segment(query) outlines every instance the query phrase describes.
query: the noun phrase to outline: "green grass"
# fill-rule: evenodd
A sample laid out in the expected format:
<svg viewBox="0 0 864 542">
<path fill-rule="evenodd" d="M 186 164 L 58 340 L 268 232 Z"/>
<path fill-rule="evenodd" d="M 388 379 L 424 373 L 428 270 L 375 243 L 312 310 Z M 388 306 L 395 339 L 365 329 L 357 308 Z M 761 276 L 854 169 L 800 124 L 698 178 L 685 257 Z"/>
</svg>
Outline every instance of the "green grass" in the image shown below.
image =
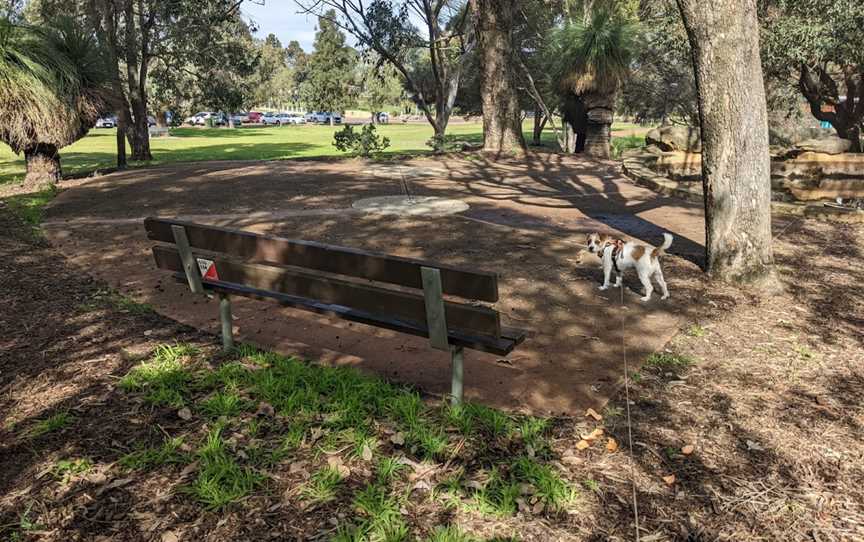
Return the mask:
<svg viewBox="0 0 864 542">
<path fill-rule="evenodd" d="M 218 510 L 241 499 L 263 484 L 265 477 L 249 467 L 241 466 L 229 452 L 222 437 L 222 426 L 217 426 L 209 432 L 202 447 L 197 452 L 199 467 L 195 481 L 188 486 L 184 487 L 183 491 L 189 494 L 209 510 Z"/>
<path fill-rule="evenodd" d="M 691 324 L 685 331 L 686 334 L 691 337 L 702 337 L 705 335 L 706 331 L 704 327 L 698 324 Z"/>
<path fill-rule="evenodd" d="M 120 387 L 127 391 L 139 391 L 144 392 L 144 400 L 156 406 L 169 406 L 178 408 L 184 406 L 186 402 L 185 397 L 192 379 L 192 373 L 184 363 L 184 359 L 197 354 L 197 349 L 190 345 L 160 345 L 155 351 L 151 359 L 135 367 L 125 376 L 120 381 Z"/>
<path fill-rule="evenodd" d="M 611 146 L 612 156 L 615 158 L 620 158 L 625 150 L 643 147 L 645 146 L 645 139 L 644 135 L 628 135 L 630 136 L 613 137 Z"/>
<path fill-rule="evenodd" d="M 209 510 L 223 508 L 263 489 L 270 469 L 281 470 L 297 464 L 311 463 L 309 478 L 293 487 L 298 500 L 307 508 L 335 501 L 334 505 L 355 512 L 334 535 L 337 540 L 401 540 L 416 539 L 400 512 L 407 504 L 410 465 L 419 460 L 447 461 L 454 468 L 449 479 L 434 486 L 431 499 L 444 507 L 464 507 L 501 518 L 516 513 L 527 485 L 534 503 L 541 502 L 550 513 L 569 507 L 577 493 L 546 460 L 551 458 L 549 420 L 508 414 L 472 403 L 455 409 L 445 402 L 434 406 L 423 401 L 415 390 L 363 375 L 351 368 L 321 366 L 240 345 L 231 355 L 205 361 L 206 353 L 187 345 L 163 345 L 120 381 L 128 393 L 139 394 L 153 404 L 166 406 L 191 405 L 208 420 L 205 433 L 193 429 L 186 439 L 168 439 L 159 445 L 135 450 L 119 461 L 128 470 L 152 470 L 197 462 L 196 478 L 181 491 Z M 253 407 L 263 402 L 271 404 L 276 415 L 252 415 Z M 482 487 L 466 481 L 479 476 L 484 482 Z M 343 463 L 322 463 L 337 456 Z M 402 441 L 394 442 L 393 435 L 402 435 Z"/>
<path fill-rule="evenodd" d="M 337 468 L 328 465 L 313 473 L 309 481 L 301 491 L 301 496 L 306 500 L 312 503 L 319 504 L 328 502 L 334 499 L 339 487 L 343 481 L 343 477 Z"/>
<path fill-rule="evenodd" d="M 35 438 L 45 434 L 60 430 L 66 427 L 76 419 L 66 411 L 61 411 L 35 424 L 28 434 L 31 438 Z"/>
<path fill-rule="evenodd" d="M 685 369 L 694 363 L 691 357 L 683 355 L 670 353 L 656 353 L 649 355 L 644 366 L 666 371 L 677 371 Z"/>
<path fill-rule="evenodd" d="M 271 160 L 346 155 L 333 147 L 333 134 L 342 127 L 308 125 L 279 127 L 243 127 L 236 129 L 176 128 L 171 130 L 171 137 L 151 138 L 151 149 L 154 160 L 148 164 L 162 164 L 210 160 Z M 61 160 L 64 173 L 73 175 L 86 173 L 115 166 L 116 139 L 114 129 L 93 129 L 85 138 L 61 150 Z M 432 128 L 426 123 L 380 125 L 376 131 L 392 140 L 383 157 L 405 154 L 429 153 L 431 148 L 425 144 L 432 136 Z M 25 170 L 23 157 L 17 156 L 4 144 L 0 144 L 0 184 L 18 182 L 23 178 Z M 450 124 L 447 133 L 477 144 L 482 141 L 482 127 L 479 122 Z M 543 133 L 544 146 L 555 147 L 554 136 L 549 127 Z M 531 139 L 532 120 L 524 123 L 526 141 Z M 631 126 L 617 123 L 612 129 L 623 129 Z M 613 146 L 622 146 L 617 141 L 624 138 L 613 138 Z"/>
<path fill-rule="evenodd" d="M 119 460 L 119 464 L 123 467 L 129 470 L 144 470 L 168 464 L 183 464 L 188 462 L 188 455 L 181 450 L 184 441 L 183 437 L 168 438 L 158 447 L 152 447 L 141 449 L 126 455 Z"/>
<path fill-rule="evenodd" d="M 69 459 L 59 460 L 55 465 L 52 471 L 55 477 L 64 481 L 81 474 L 85 474 L 91 470 L 93 466 L 92 462 L 87 458 L 79 458 L 77 459 Z"/>
<path fill-rule="evenodd" d="M 471 536 L 463 532 L 462 530 L 455 526 L 450 525 L 448 526 L 438 526 L 426 540 L 425 542 L 481 542 L 476 538 Z"/>
<path fill-rule="evenodd" d="M 36 192 L 12 196 L 8 197 L 3 200 L 10 210 L 22 220 L 31 226 L 38 227 L 41 223 L 43 219 L 45 206 L 56 196 L 58 190 L 51 188 Z M 0 162 L 0 171 L 2 171 L 2 162 Z M 2 176 L 0 176 L 0 184 L 2 184 Z M 0 149 L 0 156 L 2 156 L 2 149 Z"/>
</svg>

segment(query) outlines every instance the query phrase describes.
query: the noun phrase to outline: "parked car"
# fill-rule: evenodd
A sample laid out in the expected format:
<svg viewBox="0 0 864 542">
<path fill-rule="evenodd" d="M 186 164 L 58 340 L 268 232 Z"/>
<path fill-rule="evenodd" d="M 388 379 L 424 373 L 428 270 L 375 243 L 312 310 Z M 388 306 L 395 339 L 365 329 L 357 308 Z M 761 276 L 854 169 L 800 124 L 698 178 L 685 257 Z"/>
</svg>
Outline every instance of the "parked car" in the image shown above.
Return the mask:
<svg viewBox="0 0 864 542">
<path fill-rule="evenodd" d="M 340 124 L 342 120 L 341 114 L 337 113 L 327 112 L 314 112 L 306 116 L 306 120 L 314 123 L 329 124 L 332 116 L 334 124 Z"/>
<path fill-rule="evenodd" d="M 157 123 L 155 117 L 151 115 L 148 115 L 147 120 L 148 118 L 148 127 L 151 127 L 156 126 Z"/>
<path fill-rule="evenodd" d="M 116 127 L 117 123 L 116 118 L 112 116 L 109 116 L 100 118 L 96 121 L 95 128 L 112 128 Z"/>
<path fill-rule="evenodd" d="M 226 124 L 227 120 L 224 114 L 220 113 L 212 112 L 205 112 L 196 114 L 195 124 L 201 126 L 207 125 L 208 119 L 212 119 L 213 124 L 217 126 Z"/>
<path fill-rule="evenodd" d="M 302 124 L 306 124 L 306 119 L 302 115 L 295 113 L 289 115 L 289 123 L 297 125 Z"/>
<path fill-rule="evenodd" d="M 199 112 L 194 115 L 187 117 L 184 121 L 185 124 L 196 125 L 198 124 L 198 120 L 199 118 L 203 118 L 207 113 L 208 112 Z"/>
<path fill-rule="evenodd" d="M 279 125 L 278 114 L 271 112 L 265 112 L 261 117 L 260 122 L 266 126 L 269 125 Z"/>
<path fill-rule="evenodd" d="M 248 122 L 248 115 L 241 113 L 236 113 L 231 115 L 230 116 L 230 120 L 236 125 L 241 125 L 245 122 Z"/>
<path fill-rule="evenodd" d="M 316 113 L 312 112 L 307 112 L 304 116 L 304 120 L 309 123 L 315 123 L 316 121 Z"/>
<path fill-rule="evenodd" d="M 377 115 L 377 122 L 380 123 L 384 124 L 389 123 L 389 114 L 386 112 L 379 112 Z"/>
<path fill-rule="evenodd" d="M 263 115 L 261 112 L 251 111 L 247 113 L 247 122 L 252 123 L 259 123 L 261 122 L 261 118 Z"/>
</svg>

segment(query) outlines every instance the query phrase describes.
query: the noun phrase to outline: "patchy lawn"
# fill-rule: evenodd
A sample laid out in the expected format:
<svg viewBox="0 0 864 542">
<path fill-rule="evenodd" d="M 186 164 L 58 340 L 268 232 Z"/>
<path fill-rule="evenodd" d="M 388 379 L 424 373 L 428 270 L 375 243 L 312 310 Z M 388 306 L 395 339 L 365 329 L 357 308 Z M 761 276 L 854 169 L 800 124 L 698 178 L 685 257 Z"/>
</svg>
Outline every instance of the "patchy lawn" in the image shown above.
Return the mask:
<svg viewBox="0 0 864 542">
<path fill-rule="evenodd" d="M 864 358 L 864 271 L 852 264 L 864 255 L 863 228 L 801 221 L 789 224 L 777 242 L 779 269 L 789 291 L 767 299 L 716 286 L 704 299 L 704 313 L 665 348 L 632 368 L 630 392 L 633 450 L 630 454 L 624 391 L 597 415 L 542 419 L 513 415 L 471 404 L 457 410 L 402 387 L 343 368 L 329 368 L 243 346 L 227 356 L 218 350 L 214 338 L 166 319 L 106 289 L 31 237 L 7 204 L 0 205 L 0 427 L 0 540 L 224 540 L 247 539 L 332 540 L 634 540 L 632 493 L 635 481 L 642 540 L 851 540 L 864 538 Z"/>
</svg>

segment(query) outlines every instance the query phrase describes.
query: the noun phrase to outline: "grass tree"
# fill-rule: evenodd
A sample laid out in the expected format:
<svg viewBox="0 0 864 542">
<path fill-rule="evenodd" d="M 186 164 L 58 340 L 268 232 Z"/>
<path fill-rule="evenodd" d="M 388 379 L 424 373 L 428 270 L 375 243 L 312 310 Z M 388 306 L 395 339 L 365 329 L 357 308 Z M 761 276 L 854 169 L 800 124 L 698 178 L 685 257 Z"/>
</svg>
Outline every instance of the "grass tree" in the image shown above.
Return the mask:
<svg viewBox="0 0 864 542">
<path fill-rule="evenodd" d="M 629 72 L 637 46 L 637 25 L 609 9 L 596 9 L 586 18 L 579 20 L 570 20 L 556 30 L 551 39 L 551 55 L 560 91 L 564 94 L 564 118 L 572 130 L 583 140 L 567 150 L 581 149 L 584 143 L 584 153 L 599 157 L 610 157 L 611 127 L 617 94 Z"/>
<path fill-rule="evenodd" d="M 27 169 L 24 184 L 37 188 L 53 185 L 60 179 L 61 171 L 59 149 L 72 143 L 86 135 L 106 106 L 110 96 L 103 59 L 92 36 L 84 32 L 69 19 L 61 19 L 55 26 L 48 28 L 18 25 L 0 19 L 0 139 L 11 147 L 14 152 L 24 155 Z"/>
</svg>

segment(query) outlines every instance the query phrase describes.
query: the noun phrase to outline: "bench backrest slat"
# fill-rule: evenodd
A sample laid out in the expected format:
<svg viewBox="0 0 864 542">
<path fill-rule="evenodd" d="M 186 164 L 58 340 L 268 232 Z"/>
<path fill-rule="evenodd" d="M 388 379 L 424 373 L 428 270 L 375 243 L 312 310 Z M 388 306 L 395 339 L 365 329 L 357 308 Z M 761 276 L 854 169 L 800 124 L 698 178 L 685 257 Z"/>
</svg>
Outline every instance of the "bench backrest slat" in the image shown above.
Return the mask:
<svg viewBox="0 0 864 542">
<path fill-rule="evenodd" d="M 324 277 L 296 269 L 249 263 L 244 263 L 207 255 L 213 261 L 221 281 L 317 300 L 328 304 L 345 306 L 375 314 L 385 314 L 426 325 L 425 303 L 422 294 L 381 288 L 331 277 Z M 500 318 L 498 312 L 487 307 L 448 302 L 444 302 L 447 328 L 462 330 L 467 330 L 487 336 L 500 337 Z M 178 250 L 169 246 L 153 246 L 153 253 L 158 268 L 183 274 L 184 269 Z"/>
<path fill-rule="evenodd" d="M 171 225 L 181 225 L 185 227 L 190 246 L 194 249 L 217 252 L 252 261 L 294 266 L 399 285 L 412 288 L 422 289 L 421 267 L 431 267 L 440 269 L 443 293 L 464 298 L 493 302 L 498 300 L 497 274 L 491 273 L 470 271 L 419 260 L 386 255 L 306 241 L 301 241 L 175 220 L 147 218 L 144 223 L 149 239 L 167 243 L 174 243 Z"/>
</svg>

